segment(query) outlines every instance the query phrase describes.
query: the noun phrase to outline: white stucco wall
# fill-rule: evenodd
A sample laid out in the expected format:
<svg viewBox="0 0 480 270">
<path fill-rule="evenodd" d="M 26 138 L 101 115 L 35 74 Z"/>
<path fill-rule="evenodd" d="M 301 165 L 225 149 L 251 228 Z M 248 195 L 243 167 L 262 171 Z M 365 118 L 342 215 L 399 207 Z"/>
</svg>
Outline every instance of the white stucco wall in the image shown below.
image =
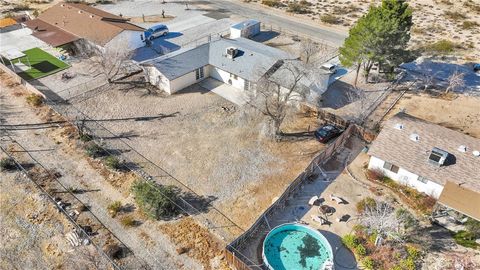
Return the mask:
<svg viewBox="0 0 480 270">
<path fill-rule="evenodd" d="M 196 72 L 195 70 L 180 77 L 170 81 L 170 93 L 174 93 L 184 88 L 194 84 L 201 81 L 210 76 L 210 69 L 208 65 L 204 67 L 204 77 L 198 80 L 196 80 Z"/>
<path fill-rule="evenodd" d="M 121 46 L 126 46 L 122 43 L 126 43 L 130 51 L 131 50 L 132 50 L 145 46 L 145 42 L 142 40 L 143 32 L 139 31 L 124 30 L 118 35 L 106 44 L 105 47 L 110 46 L 117 46 L 120 42 Z"/>
<path fill-rule="evenodd" d="M 146 81 L 169 94 L 171 94 L 170 83 L 170 81 L 154 67 L 152 66 L 146 66 L 148 67 L 144 67 Z"/>
<path fill-rule="evenodd" d="M 429 180 L 425 183 L 418 181 L 419 176 L 400 167 L 398 173 L 392 172 L 383 168 L 385 161 L 373 156 L 371 156 L 368 167 L 370 169 L 377 169 L 382 171 L 385 175 L 394 180 L 402 184 L 413 188 L 421 192 L 423 192 L 435 198 L 439 197 L 443 189 L 443 186 L 433 181 Z M 395 165 L 392 161 L 391 163 Z"/>
<path fill-rule="evenodd" d="M 210 74 L 211 77 L 218 80 L 231 85 L 236 88 L 242 90 L 244 90 L 245 80 L 237 75 L 237 79 L 235 79 L 233 74 L 231 75 L 230 73 L 220 69 L 216 67 L 211 66 L 210 69 L 211 69 Z M 232 82 L 230 84 L 229 80 L 230 81 Z"/>
</svg>

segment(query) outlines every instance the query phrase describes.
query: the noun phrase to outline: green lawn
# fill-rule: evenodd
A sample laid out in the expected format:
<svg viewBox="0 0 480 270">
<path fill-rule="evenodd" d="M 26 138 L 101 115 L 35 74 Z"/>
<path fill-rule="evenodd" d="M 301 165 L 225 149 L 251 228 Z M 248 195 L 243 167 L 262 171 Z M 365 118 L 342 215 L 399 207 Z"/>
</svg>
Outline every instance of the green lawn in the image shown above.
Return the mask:
<svg viewBox="0 0 480 270">
<path fill-rule="evenodd" d="M 46 52 L 38 48 L 34 48 L 22 52 L 27 55 L 19 59 L 23 63 L 28 66 L 29 62 L 32 68 L 17 74 L 26 80 L 36 79 L 47 76 L 67 68 L 70 66 Z M 19 60 L 17 59 L 12 62 L 16 62 Z"/>
</svg>

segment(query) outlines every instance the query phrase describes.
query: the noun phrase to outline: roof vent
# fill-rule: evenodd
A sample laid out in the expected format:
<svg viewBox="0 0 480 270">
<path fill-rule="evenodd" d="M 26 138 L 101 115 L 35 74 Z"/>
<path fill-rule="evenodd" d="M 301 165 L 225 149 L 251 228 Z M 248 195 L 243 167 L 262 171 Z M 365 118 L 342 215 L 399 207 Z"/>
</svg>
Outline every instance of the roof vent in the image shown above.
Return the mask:
<svg viewBox="0 0 480 270">
<path fill-rule="evenodd" d="M 480 151 L 476 150 L 475 150 L 472 152 L 475 157 L 480 157 Z"/>
<path fill-rule="evenodd" d="M 418 142 L 419 140 L 419 135 L 414 133 L 409 136 L 410 140 L 415 141 L 413 142 Z"/>
<path fill-rule="evenodd" d="M 94 15 L 90 15 L 90 18 L 94 18 Z"/>
<path fill-rule="evenodd" d="M 395 129 L 401 130 L 405 129 L 404 128 L 403 124 L 399 123 L 398 123 L 395 125 Z"/>
<path fill-rule="evenodd" d="M 227 58 L 233 59 L 236 55 L 237 53 L 237 49 L 233 47 L 228 47 L 226 50 L 226 54 Z"/>
<path fill-rule="evenodd" d="M 467 147 L 465 145 L 461 145 L 458 147 L 458 151 L 465 153 L 467 151 Z"/>
<path fill-rule="evenodd" d="M 81 10 L 79 10 L 78 13 L 81 14 L 84 12 Z"/>
<path fill-rule="evenodd" d="M 64 4 L 59 5 L 62 7 L 63 7 L 66 5 Z"/>
</svg>

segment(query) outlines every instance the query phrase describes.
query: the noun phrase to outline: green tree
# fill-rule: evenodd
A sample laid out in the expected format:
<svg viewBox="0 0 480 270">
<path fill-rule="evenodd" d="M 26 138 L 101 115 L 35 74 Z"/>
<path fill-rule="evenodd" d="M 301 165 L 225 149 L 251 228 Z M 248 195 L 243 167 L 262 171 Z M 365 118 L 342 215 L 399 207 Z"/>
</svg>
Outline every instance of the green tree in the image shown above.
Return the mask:
<svg viewBox="0 0 480 270">
<path fill-rule="evenodd" d="M 134 196 L 136 202 L 142 211 L 151 217 L 157 219 L 164 218 L 168 218 L 176 215 L 179 211 L 178 207 L 174 204 L 178 201 L 178 193 L 177 189 L 173 186 L 161 186 L 150 183 L 146 181 L 137 181 L 132 184 L 131 190 Z"/>
<path fill-rule="evenodd" d="M 365 72 L 365 78 L 366 80 L 374 63 L 378 63 L 392 69 L 408 59 L 410 55 L 407 49 L 407 45 L 410 39 L 410 29 L 412 25 L 412 10 L 404 0 L 383 0 L 380 6 L 371 6 L 366 14 L 360 18 L 354 26 L 350 29 L 348 37 L 340 49 L 340 60 L 342 64 L 347 67 L 357 66 L 357 77 L 362 66 Z M 355 80 L 355 87 L 357 82 L 357 78 Z"/>
</svg>

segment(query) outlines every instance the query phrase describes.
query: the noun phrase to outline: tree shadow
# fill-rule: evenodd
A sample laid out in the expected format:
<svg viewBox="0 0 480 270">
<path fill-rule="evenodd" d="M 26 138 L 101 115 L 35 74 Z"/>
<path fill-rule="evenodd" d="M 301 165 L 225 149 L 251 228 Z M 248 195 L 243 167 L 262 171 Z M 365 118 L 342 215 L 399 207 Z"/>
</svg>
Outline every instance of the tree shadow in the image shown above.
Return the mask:
<svg viewBox="0 0 480 270">
<path fill-rule="evenodd" d="M 187 203 L 188 203 L 188 208 L 194 207 L 195 209 L 196 214 L 208 212 L 212 207 L 211 203 L 217 199 L 217 197 L 213 196 L 203 196 L 196 194 L 192 192 L 184 192 L 180 193 L 180 198 Z M 193 213 L 188 213 L 191 214 Z"/>
</svg>

